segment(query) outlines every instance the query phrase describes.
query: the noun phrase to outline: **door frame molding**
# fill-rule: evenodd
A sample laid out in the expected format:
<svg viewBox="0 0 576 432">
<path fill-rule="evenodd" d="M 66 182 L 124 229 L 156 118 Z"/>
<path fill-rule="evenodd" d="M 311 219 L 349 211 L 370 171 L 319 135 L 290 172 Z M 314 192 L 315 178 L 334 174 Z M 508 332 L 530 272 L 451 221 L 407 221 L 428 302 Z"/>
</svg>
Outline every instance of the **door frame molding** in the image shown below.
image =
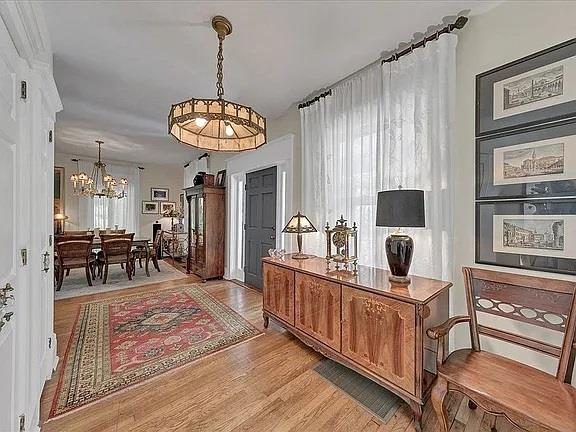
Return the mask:
<svg viewBox="0 0 576 432">
<path fill-rule="evenodd" d="M 294 134 L 288 134 L 272 141 L 257 150 L 242 153 L 227 160 L 226 165 L 227 174 L 226 215 L 225 270 L 225 278 L 244 281 L 243 263 L 244 259 L 244 210 L 245 192 L 244 188 L 246 173 L 277 166 L 277 196 L 276 233 L 277 247 L 289 250 L 292 246 L 292 237 L 281 233 L 281 231 L 293 213 L 293 181 Z"/>
</svg>

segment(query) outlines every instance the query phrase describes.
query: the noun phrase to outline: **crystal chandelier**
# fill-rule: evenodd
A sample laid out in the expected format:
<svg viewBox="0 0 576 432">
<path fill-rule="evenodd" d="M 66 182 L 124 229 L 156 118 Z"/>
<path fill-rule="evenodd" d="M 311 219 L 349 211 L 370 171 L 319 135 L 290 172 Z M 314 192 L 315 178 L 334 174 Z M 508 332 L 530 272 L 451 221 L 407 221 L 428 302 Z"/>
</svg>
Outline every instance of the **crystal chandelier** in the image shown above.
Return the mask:
<svg viewBox="0 0 576 432">
<path fill-rule="evenodd" d="M 223 99 L 224 91 L 222 82 L 223 78 L 223 41 L 232 31 L 232 25 L 225 17 L 215 16 L 212 20 L 212 26 L 218 35 L 219 45 L 217 60 L 217 99 L 194 98 L 177 104 L 172 105 L 168 119 L 168 125 L 169 133 L 182 143 L 198 148 L 210 151 L 231 151 L 236 152 L 255 149 L 266 143 L 266 119 L 250 107 Z"/>
<path fill-rule="evenodd" d="M 71 175 L 70 180 L 73 186 L 73 196 L 88 197 L 92 198 L 97 197 L 116 198 L 120 199 L 126 197 L 126 187 L 128 183 L 126 178 L 120 178 L 120 191 L 116 190 L 118 183 L 112 176 L 107 173 L 106 168 L 106 164 L 101 161 L 101 147 L 103 141 L 97 140 L 98 148 L 98 161 L 94 163 L 91 176 L 88 176 L 85 172 L 80 172 L 78 164 L 78 159 L 72 159 L 77 165 L 77 172 Z"/>
</svg>

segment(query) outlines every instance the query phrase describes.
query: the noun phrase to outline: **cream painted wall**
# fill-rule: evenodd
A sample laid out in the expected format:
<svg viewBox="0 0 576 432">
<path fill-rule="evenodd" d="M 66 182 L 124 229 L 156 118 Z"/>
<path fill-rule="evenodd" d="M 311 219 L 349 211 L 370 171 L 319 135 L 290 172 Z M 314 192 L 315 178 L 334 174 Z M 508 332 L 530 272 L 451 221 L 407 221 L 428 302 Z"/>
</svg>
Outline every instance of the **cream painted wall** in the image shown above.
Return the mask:
<svg viewBox="0 0 576 432">
<path fill-rule="evenodd" d="M 141 214 L 141 201 L 146 200 L 150 200 L 151 188 L 156 187 L 169 188 L 169 199 L 178 205 L 179 199 L 179 195 L 182 191 L 183 181 L 183 166 L 177 165 L 140 164 L 145 169 L 140 171 L 140 197 L 138 203 L 140 207 L 139 217 L 140 223 L 140 235 L 145 236 L 152 236 L 152 225 L 155 221 L 160 220 L 164 229 L 170 229 L 170 220 L 165 218 L 160 218 L 160 215 L 146 215 Z M 65 213 L 69 218 L 66 222 L 66 230 L 73 230 L 80 229 L 79 224 L 79 198 L 73 195 L 68 179 L 72 172 L 76 171 L 76 164 L 70 160 L 75 156 L 68 154 L 57 152 L 55 154 L 55 166 L 63 166 L 65 169 Z"/>
<path fill-rule="evenodd" d="M 457 87 L 455 143 L 454 159 L 455 165 L 455 211 L 454 215 L 455 263 L 454 286 L 452 290 L 452 314 L 461 314 L 466 312 L 462 274 L 459 269 L 463 266 L 479 266 L 474 264 L 475 220 L 474 194 L 475 146 L 475 76 L 482 72 L 575 37 L 574 19 L 576 12 L 576 2 L 532 1 L 511 1 L 502 4 L 483 15 L 472 17 L 459 36 L 457 63 Z M 483 347 L 520 360 L 550 372 L 554 371 L 557 362 L 546 356 L 487 339 L 482 341 Z M 552 274 L 523 271 L 501 267 L 491 267 L 500 271 L 530 274 L 552 278 L 576 280 L 572 277 Z M 469 346 L 467 330 L 461 325 L 453 341 L 455 346 Z M 548 333 L 524 326 L 515 326 L 533 337 L 545 337 L 552 340 Z"/>
</svg>

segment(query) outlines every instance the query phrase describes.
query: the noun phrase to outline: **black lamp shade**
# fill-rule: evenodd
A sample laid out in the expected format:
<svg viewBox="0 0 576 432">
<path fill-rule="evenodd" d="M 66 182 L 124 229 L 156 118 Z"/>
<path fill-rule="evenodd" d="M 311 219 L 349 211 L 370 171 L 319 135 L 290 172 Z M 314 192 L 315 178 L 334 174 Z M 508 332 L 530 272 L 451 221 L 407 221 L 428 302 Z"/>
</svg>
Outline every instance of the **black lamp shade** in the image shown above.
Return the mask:
<svg viewBox="0 0 576 432">
<path fill-rule="evenodd" d="M 377 203 L 376 226 L 389 227 L 425 227 L 424 190 L 413 190 L 401 189 L 396 190 L 383 191 L 378 193 Z"/>
</svg>

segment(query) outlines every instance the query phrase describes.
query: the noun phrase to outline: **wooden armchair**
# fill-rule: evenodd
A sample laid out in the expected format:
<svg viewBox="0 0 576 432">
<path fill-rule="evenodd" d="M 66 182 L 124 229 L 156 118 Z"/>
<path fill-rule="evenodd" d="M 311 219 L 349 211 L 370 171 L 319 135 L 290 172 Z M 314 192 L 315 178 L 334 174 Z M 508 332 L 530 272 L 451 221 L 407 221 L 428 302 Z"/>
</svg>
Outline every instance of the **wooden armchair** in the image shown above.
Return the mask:
<svg viewBox="0 0 576 432">
<path fill-rule="evenodd" d="M 576 431 L 576 388 L 570 385 L 576 356 L 575 334 L 576 330 L 576 283 L 479 269 L 463 268 L 469 316 L 456 316 L 439 326 L 427 330 L 428 337 L 438 340 L 437 379 L 432 390 L 432 402 L 443 430 L 448 432 L 449 426 L 444 402 L 448 391 L 456 391 L 470 398 L 469 406 L 473 409 L 478 405 L 495 416 L 504 416 L 516 426 L 531 432 L 558 431 Z M 559 359 L 557 371 L 554 376 L 519 362 L 488 352 L 481 351 L 479 335 L 484 335 L 540 352 Z M 477 311 L 563 333 L 563 344 L 559 346 L 477 323 Z M 455 324 L 469 322 L 472 349 L 460 349 L 446 357 L 444 353 L 444 339 Z M 495 431 L 495 417 L 491 427 Z"/>
<path fill-rule="evenodd" d="M 132 273 L 133 259 L 131 251 L 134 233 L 130 233 L 128 234 L 100 234 L 102 251 L 98 254 L 99 269 L 104 269 L 103 276 L 103 284 L 105 284 L 107 280 L 109 264 L 121 264 L 125 269 L 129 280 L 132 280 Z"/>
<path fill-rule="evenodd" d="M 69 269 L 81 268 L 85 268 L 86 276 L 89 286 L 92 286 L 92 277 L 94 273 L 94 269 L 95 257 L 91 252 L 94 235 L 59 235 L 55 240 L 56 258 L 56 291 L 60 290 L 63 282 L 65 269 L 69 273 Z"/>
</svg>

